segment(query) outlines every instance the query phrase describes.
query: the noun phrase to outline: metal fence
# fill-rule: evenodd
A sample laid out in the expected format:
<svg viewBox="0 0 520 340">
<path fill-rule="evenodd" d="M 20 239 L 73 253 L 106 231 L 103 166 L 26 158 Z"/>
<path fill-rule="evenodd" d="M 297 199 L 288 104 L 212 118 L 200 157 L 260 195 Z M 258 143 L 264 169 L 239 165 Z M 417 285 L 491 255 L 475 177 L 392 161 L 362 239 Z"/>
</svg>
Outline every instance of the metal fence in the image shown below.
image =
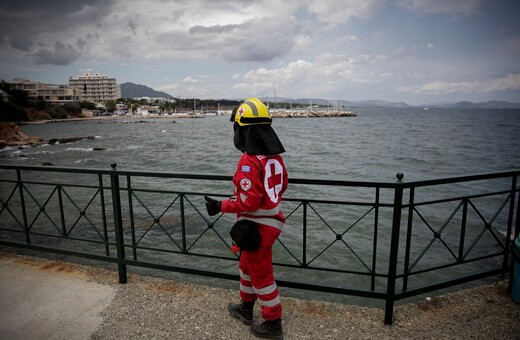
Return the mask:
<svg viewBox="0 0 520 340">
<path fill-rule="evenodd" d="M 411 297 L 453 286 L 490 277 L 503 278 L 511 269 L 511 241 L 520 231 L 520 212 L 517 181 L 520 171 L 505 172 L 421 181 L 405 182 L 401 174 L 397 174 L 397 181 L 392 183 L 301 179 L 290 178 L 282 209 L 288 221 L 272 253 L 278 286 L 374 299 L 385 302 L 385 324 L 392 324 L 395 302 Z M 127 282 L 127 266 L 137 266 L 226 279 L 238 280 L 237 266 L 238 256 L 230 251 L 231 241 L 228 233 L 233 222 L 233 216 L 221 215 L 210 218 L 205 212 L 203 195 L 226 197 L 230 190 L 231 176 L 164 173 L 120 170 L 113 164 L 109 170 L 70 168 L 0 165 L 0 245 L 25 248 L 81 257 L 118 264 L 119 283 Z"/>
</svg>

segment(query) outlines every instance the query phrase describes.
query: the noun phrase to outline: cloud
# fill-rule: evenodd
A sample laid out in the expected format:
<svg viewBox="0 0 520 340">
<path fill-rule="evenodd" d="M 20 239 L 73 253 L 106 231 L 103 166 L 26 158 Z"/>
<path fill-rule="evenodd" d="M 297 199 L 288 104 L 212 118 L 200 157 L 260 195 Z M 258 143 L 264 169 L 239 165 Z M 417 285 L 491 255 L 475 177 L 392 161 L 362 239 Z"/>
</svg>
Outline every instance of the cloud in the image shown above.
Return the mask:
<svg viewBox="0 0 520 340">
<path fill-rule="evenodd" d="M 330 24 L 346 24 L 351 17 L 357 17 L 365 19 L 370 18 L 381 9 L 384 4 L 385 0 L 330 0 L 328 1 L 311 1 L 308 8 L 309 12 L 316 14 L 319 21 Z"/>
<path fill-rule="evenodd" d="M 78 58 L 77 52 L 73 46 L 77 43 L 80 49 L 87 48 L 88 36 L 82 34 L 86 28 L 92 28 L 110 12 L 113 5 L 113 1 L 97 0 L 69 1 L 65 0 L 48 2 L 33 0 L 26 1 L 0 1 L 0 21 L 2 25 L 2 33 L 10 48 L 23 52 L 28 56 L 36 58 L 36 62 L 40 64 L 48 63 L 56 65 L 64 65 Z M 65 53 L 60 57 L 58 53 Z"/>
<path fill-rule="evenodd" d="M 341 54 L 323 53 L 311 61 L 300 59 L 278 68 L 269 69 L 262 67 L 234 78 L 233 90 L 249 93 L 264 93 L 270 96 L 275 85 L 280 90 L 279 94 L 287 96 L 314 96 L 317 86 L 322 94 L 333 93 L 340 88 L 356 85 L 367 86 L 378 84 L 387 81 L 390 75 L 385 64 L 393 56 L 383 55 L 373 55 L 365 54 L 350 56 Z"/>
<path fill-rule="evenodd" d="M 185 77 L 183 81 L 185 83 L 197 83 L 198 81 L 190 76 L 186 77 Z"/>
<path fill-rule="evenodd" d="M 54 45 L 54 49 L 50 50 L 45 48 L 40 48 L 34 55 L 36 64 L 48 64 L 60 66 L 66 65 L 70 64 L 75 61 L 80 57 L 80 53 L 74 49 L 74 47 L 70 45 L 66 45 L 60 42 L 56 42 Z"/>
<path fill-rule="evenodd" d="M 374 40 L 380 42 L 384 40 L 386 38 L 387 34 L 386 32 L 382 31 L 379 31 L 372 33 L 372 36 Z"/>
<path fill-rule="evenodd" d="M 36 58 L 37 62 L 64 65 L 79 59 L 76 52 L 80 51 L 82 60 L 106 60 L 115 59 L 136 60 L 166 59 L 171 58 L 198 59 L 210 57 L 230 62 L 269 62 L 294 53 L 304 53 L 312 47 L 315 32 L 320 28 L 295 18 L 297 11 L 306 9 L 322 22 L 329 24 L 344 24 L 352 17 L 368 18 L 373 15 L 382 7 L 384 0 L 337 0 L 324 2 L 289 0 L 281 2 L 276 0 L 246 1 L 234 0 L 222 1 L 197 0 L 168 2 L 148 1 L 92 0 L 43 2 L 34 0 L 0 3 L 0 20 L 3 24 L 5 41 L 10 42 L 10 47 Z M 355 40 L 355 35 L 344 35 L 343 43 Z M 61 57 L 56 54 L 60 50 L 66 54 Z"/>
</svg>

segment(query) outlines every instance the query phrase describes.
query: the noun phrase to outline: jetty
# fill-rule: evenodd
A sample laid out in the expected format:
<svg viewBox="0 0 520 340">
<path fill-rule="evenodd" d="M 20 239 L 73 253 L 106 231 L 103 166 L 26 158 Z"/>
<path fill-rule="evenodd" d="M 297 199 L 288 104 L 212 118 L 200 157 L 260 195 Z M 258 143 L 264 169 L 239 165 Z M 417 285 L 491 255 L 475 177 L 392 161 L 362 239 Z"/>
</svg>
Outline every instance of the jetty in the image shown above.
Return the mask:
<svg viewBox="0 0 520 340">
<path fill-rule="evenodd" d="M 275 110 L 269 112 L 273 118 L 311 118 L 334 117 L 357 117 L 356 113 L 352 111 L 329 111 L 313 110 L 299 111 L 295 110 L 279 111 L 273 111 Z"/>
</svg>

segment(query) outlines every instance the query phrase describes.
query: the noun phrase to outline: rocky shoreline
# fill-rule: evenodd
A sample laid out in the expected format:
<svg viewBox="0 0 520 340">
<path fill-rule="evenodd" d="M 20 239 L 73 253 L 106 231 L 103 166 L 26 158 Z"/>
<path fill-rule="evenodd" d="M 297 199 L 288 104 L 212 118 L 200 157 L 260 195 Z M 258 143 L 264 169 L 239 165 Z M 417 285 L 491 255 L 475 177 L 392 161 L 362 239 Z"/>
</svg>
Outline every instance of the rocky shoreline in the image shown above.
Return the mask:
<svg viewBox="0 0 520 340">
<path fill-rule="evenodd" d="M 18 125 L 14 123 L 4 122 L 0 122 L 0 148 L 3 148 L 7 146 L 39 145 L 45 143 L 43 139 L 39 137 L 25 135 L 22 130 Z"/>
</svg>

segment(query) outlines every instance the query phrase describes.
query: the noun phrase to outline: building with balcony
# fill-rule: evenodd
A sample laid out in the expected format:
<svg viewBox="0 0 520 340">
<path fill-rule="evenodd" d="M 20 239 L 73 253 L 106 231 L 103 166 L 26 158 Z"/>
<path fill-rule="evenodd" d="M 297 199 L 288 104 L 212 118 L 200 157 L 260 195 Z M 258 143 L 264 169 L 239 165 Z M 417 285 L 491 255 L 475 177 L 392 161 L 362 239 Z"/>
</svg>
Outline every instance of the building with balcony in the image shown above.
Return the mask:
<svg viewBox="0 0 520 340">
<path fill-rule="evenodd" d="M 31 81 L 27 79 L 15 79 L 8 84 L 12 90 L 19 90 L 24 92 L 29 100 L 34 101 L 44 101 L 62 104 L 66 103 L 79 102 L 79 97 L 75 88 L 69 86 L 63 85 L 46 84 L 38 82 Z"/>
<path fill-rule="evenodd" d="M 77 90 L 79 96 L 81 101 L 87 101 L 97 103 L 105 103 L 110 100 L 116 100 L 121 97 L 120 87 L 117 83 L 115 78 L 111 78 L 105 75 L 85 73 L 81 76 L 71 77 L 69 79 L 69 85 Z"/>
</svg>

